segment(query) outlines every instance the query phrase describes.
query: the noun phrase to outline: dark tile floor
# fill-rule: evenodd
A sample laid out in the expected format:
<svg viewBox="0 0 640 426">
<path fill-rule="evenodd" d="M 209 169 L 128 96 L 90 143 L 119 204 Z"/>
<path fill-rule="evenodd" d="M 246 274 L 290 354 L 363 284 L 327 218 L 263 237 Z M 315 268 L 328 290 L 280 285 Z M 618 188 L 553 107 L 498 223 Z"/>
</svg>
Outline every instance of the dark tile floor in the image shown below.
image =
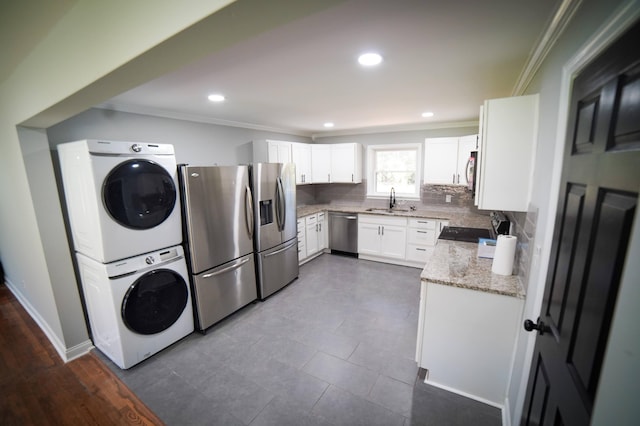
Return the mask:
<svg viewBox="0 0 640 426">
<path fill-rule="evenodd" d="M 250 305 L 208 330 L 206 335 L 195 333 L 127 371 L 123 371 L 104 358 L 108 366 L 168 425 L 350 425 L 501 425 L 501 412 L 497 409 L 425 384 L 417 378 L 417 367 L 414 361 L 419 299 L 419 269 L 403 267 L 325 254 L 301 267 L 299 279 L 265 301 Z"/>
</svg>

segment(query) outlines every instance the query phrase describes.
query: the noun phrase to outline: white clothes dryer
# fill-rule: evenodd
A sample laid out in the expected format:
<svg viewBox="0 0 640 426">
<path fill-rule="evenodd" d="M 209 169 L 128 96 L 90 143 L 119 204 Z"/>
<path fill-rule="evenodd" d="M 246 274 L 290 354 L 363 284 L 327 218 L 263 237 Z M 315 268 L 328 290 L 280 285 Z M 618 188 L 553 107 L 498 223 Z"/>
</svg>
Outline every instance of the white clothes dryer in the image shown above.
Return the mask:
<svg viewBox="0 0 640 426">
<path fill-rule="evenodd" d="M 173 146 L 169 144 L 158 144 L 89 140 L 84 140 L 57 145 L 66 202 L 75 250 L 100 262 L 107 263 L 180 244 L 182 240 L 182 229 L 177 180 L 177 168 Z"/>
<path fill-rule="evenodd" d="M 193 310 L 187 270 L 182 247 L 178 246 L 107 264 L 102 264 L 80 253 L 76 253 L 82 284 L 94 345 L 122 369 L 127 369 L 151 356 L 193 332 L 194 328 Z"/>
</svg>

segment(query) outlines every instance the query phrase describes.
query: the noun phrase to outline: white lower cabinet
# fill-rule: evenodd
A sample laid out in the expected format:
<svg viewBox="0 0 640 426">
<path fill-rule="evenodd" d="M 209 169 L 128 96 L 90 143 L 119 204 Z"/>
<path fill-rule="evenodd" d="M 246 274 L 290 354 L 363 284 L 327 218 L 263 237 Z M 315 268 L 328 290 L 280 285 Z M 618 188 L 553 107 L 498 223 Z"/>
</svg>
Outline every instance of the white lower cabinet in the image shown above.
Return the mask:
<svg viewBox="0 0 640 426">
<path fill-rule="evenodd" d="M 435 219 L 395 217 L 360 214 L 358 221 L 358 253 L 361 258 L 423 268 L 434 247 L 443 227 L 448 225 L 448 221 L 442 221 Z"/>
<path fill-rule="evenodd" d="M 505 402 L 513 352 L 525 300 L 514 297 L 422 281 L 416 354 L 416 360 L 421 368 L 429 370 L 425 382 L 501 407 Z"/>
<path fill-rule="evenodd" d="M 407 219 L 398 217 L 387 217 L 372 215 L 359 215 L 358 222 L 358 252 L 360 257 L 366 258 L 366 256 L 378 257 L 388 259 L 393 259 L 404 260 L 406 251 Z"/>
<path fill-rule="evenodd" d="M 299 263 L 309 260 L 324 251 L 327 246 L 327 233 L 325 217 L 326 217 L 325 212 L 309 215 L 299 218 L 297 222 L 298 226 Z"/>
</svg>

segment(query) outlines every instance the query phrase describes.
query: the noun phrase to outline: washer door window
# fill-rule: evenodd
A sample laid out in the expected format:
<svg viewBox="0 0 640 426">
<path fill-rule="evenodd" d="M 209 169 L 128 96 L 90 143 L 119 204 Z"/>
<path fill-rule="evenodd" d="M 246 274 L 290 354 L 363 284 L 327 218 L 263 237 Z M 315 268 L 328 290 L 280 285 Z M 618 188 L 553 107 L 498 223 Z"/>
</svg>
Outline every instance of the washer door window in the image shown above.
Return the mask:
<svg viewBox="0 0 640 426">
<path fill-rule="evenodd" d="M 140 230 L 152 228 L 162 223 L 171 213 L 176 203 L 177 191 L 173 180 L 169 173 L 161 166 L 154 162 L 147 160 L 129 160 L 120 164 L 111 171 L 104 181 L 103 190 L 103 198 L 106 209 L 113 219 L 125 227 Z"/>
<path fill-rule="evenodd" d="M 188 288 L 183 278 L 173 270 L 159 269 L 147 273 L 139 278 L 130 286 L 125 295 L 122 304 L 122 317 L 125 324 L 130 330 L 138 334 L 149 335 L 159 333 L 171 327 L 180 317 L 186 306 L 188 298 Z"/>
</svg>

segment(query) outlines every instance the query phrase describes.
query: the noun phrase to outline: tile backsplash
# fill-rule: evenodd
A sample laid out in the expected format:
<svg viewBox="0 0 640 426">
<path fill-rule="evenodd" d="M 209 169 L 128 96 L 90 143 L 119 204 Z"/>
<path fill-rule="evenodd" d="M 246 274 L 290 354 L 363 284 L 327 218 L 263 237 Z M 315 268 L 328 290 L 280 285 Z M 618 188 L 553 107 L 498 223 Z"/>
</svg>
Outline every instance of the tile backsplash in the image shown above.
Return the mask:
<svg viewBox="0 0 640 426">
<path fill-rule="evenodd" d="M 297 190 L 297 201 L 299 205 L 318 204 L 325 204 L 379 206 L 386 205 L 387 200 L 378 198 L 367 198 L 367 184 L 365 180 L 360 184 L 328 184 L 298 185 Z M 434 207 L 432 206 L 474 208 L 472 194 L 465 186 L 447 185 L 421 185 L 420 202 L 407 199 L 406 204 L 415 204 L 424 207 Z M 398 198 L 399 203 L 406 203 L 399 196 Z M 450 202 L 447 202 L 447 196 L 450 196 Z"/>
<path fill-rule="evenodd" d="M 537 224 L 538 210 L 535 206 L 530 204 L 527 212 L 503 212 L 506 214 L 513 225 L 511 233 L 519 238 L 514 262 L 515 266 L 515 270 L 526 292 L 530 274 L 531 263 L 533 256 L 535 231 Z"/>
</svg>

